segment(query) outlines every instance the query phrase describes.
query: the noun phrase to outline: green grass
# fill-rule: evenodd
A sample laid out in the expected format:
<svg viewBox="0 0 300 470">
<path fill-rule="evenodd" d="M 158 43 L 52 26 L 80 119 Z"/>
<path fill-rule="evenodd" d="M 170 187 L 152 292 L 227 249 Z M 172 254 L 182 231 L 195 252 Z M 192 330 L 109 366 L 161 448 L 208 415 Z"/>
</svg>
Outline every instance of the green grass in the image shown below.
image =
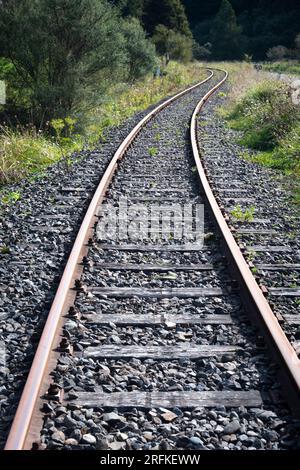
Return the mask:
<svg viewBox="0 0 300 470">
<path fill-rule="evenodd" d="M 237 99 L 232 100 L 226 109 L 222 109 L 222 115 L 227 121 L 230 127 L 241 132 L 241 137 L 237 140 L 243 146 L 260 151 L 256 154 L 247 154 L 247 159 L 278 170 L 287 175 L 293 175 L 293 184 L 295 193 L 294 200 L 299 203 L 300 167 L 300 107 L 293 104 L 291 98 L 287 84 L 272 80 L 266 80 L 251 86 Z"/>
<path fill-rule="evenodd" d="M 1 127 L 0 132 L 0 187 L 19 180 L 29 175 L 39 172 L 48 166 L 61 159 L 62 155 L 60 146 L 53 140 L 41 134 L 31 130 L 14 131 L 6 127 Z M 82 142 L 73 140 L 66 149 L 69 153 L 82 148 Z"/>
<path fill-rule="evenodd" d="M 300 76 L 300 63 L 296 61 L 282 61 L 278 62 L 270 63 L 262 65 L 263 70 L 274 72 L 290 74 L 296 75 Z"/>
<path fill-rule="evenodd" d="M 152 147 L 148 149 L 148 152 L 151 157 L 155 157 L 158 153 L 158 149 L 154 147 Z"/>
<path fill-rule="evenodd" d="M 294 191 L 294 200 L 296 204 L 300 205 L 300 187 L 298 188 Z"/>
<path fill-rule="evenodd" d="M 241 222 L 250 222 L 254 219 L 255 207 L 253 206 L 243 209 L 240 205 L 236 205 L 231 211 L 231 214 L 233 218 L 234 219 Z"/>
<path fill-rule="evenodd" d="M 277 81 L 268 80 L 251 87 L 242 98 L 232 105 L 226 116 L 230 126 L 235 130 L 243 131 L 243 135 L 240 143 L 253 149 L 264 150 L 272 150 L 278 143 L 297 122 L 300 117 L 299 110 L 292 103 L 287 86 Z"/>
</svg>

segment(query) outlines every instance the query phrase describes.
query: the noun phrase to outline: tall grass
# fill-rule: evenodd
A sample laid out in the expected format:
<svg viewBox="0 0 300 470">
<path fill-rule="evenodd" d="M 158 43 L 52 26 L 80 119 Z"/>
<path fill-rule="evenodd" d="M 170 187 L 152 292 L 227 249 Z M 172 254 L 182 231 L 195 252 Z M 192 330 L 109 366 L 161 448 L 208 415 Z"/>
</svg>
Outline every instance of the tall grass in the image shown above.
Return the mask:
<svg viewBox="0 0 300 470">
<path fill-rule="evenodd" d="M 270 150 L 274 149 L 300 119 L 300 115 L 298 107 L 294 106 L 292 102 L 287 84 L 275 81 L 267 80 L 251 87 L 232 107 L 227 114 L 227 118 L 232 128 L 243 131 L 242 144 L 258 150 Z"/>
<path fill-rule="evenodd" d="M 0 127 L 0 185 L 4 185 L 18 180 L 31 173 L 41 170 L 59 159 L 61 154 L 58 146 L 53 142 L 41 134 L 31 129 L 15 131 L 5 127 Z"/>
<path fill-rule="evenodd" d="M 300 123 L 298 123 L 287 135 L 278 141 L 278 143 L 271 151 L 261 152 L 257 155 L 253 157 L 253 160 L 257 162 L 276 169 L 282 170 L 286 174 L 293 175 L 294 181 L 300 183 Z"/>
</svg>

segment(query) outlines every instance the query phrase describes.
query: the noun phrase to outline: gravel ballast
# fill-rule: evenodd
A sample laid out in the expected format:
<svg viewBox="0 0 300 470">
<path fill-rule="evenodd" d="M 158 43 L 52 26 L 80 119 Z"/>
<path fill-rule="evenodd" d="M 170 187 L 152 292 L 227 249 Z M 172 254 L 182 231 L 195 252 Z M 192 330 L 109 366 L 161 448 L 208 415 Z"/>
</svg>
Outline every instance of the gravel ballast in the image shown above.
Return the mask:
<svg viewBox="0 0 300 470">
<path fill-rule="evenodd" d="M 206 250 L 193 252 L 155 252 L 102 250 L 101 243 L 119 243 L 94 236 L 75 304 L 79 317 L 67 319 L 63 333 L 71 344 L 74 354 L 62 354 L 52 377 L 64 390 L 66 399 L 60 403 L 49 400 L 44 407 L 44 424 L 39 445 L 41 449 L 109 449 L 113 450 L 222 449 L 296 449 L 299 445 L 299 422 L 292 417 L 287 406 L 280 396 L 280 387 L 277 380 L 277 367 L 272 363 L 260 334 L 250 324 L 234 282 L 229 274 L 218 236 L 211 221 L 209 212 L 205 209 Z M 66 259 L 88 202 L 115 149 L 131 128 L 141 118 L 141 114 L 107 135 L 107 141 L 97 150 L 74 155 L 82 160 L 73 165 L 67 175 L 60 165 L 52 166 L 44 179 L 14 187 L 21 192 L 22 197 L 14 207 L 6 208 L 1 225 L 2 243 L 9 247 L 9 253 L 1 256 L 4 261 L 1 266 L 4 287 L 0 303 L 1 336 L 6 345 L 6 368 L 2 367 L 1 408 L 1 434 L 4 441 L 45 320 Z M 116 202 L 125 195 L 131 204 L 144 197 L 203 203 L 198 190 L 187 132 L 191 113 L 198 101 L 213 84 L 209 83 L 177 101 L 151 121 L 128 152 L 107 195 L 108 202 Z M 261 392 L 264 404 L 258 408 L 226 408 L 221 404 L 212 408 L 107 409 L 76 405 L 77 393 L 100 391 L 107 393 L 142 391 L 247 391 L 255 389 Z M 185 359 L 99 359 L 87 356 L 88 348 L 106 345 L 124 346 L 179 346 L 187 343 L 191 345 L 235 345 L 238 351 L 195 360 Z M 188 288 L 194 287 L 225 288 L 224 296 L 216 297 L 148 299 L 139 297 L 116 299 L 86 291 L 93 286 L 101 287 Z M 189 314 L 205 318 L 216 315 L 228 315 L 233 324 L 182 325 L 169 323 L 153 326 L 123 326 L 113 323 L 115 314 Z M 213 271 L 159 273 L 116 271 L 96 268 L 97 263 L 165 263 L 170 264 L 213 263 Z M 233 135 L 219 122 L 211 119 L 219 99 L 214 98 L 204 110 L 206 141 L 201 139 L 202 147 L 223 152 Z M 132 176 L 146 173 L 155 175 L 151 185 L 142 183 L 140 192 L 129 181 Z M 93 323 L 88 317 L 98 313 L 111 314 L 112 320 L 108 325 Z M 186 243 L 185 237 L 179 241 L 168 238 L 159 242 L 167 245 Z M 166 182 L 160 175 L 172 176 L 179 182 L 174 186 Z M 260 214 L 270 216 L 271 208 L 262 206 Z M 237 180 L 243 173 L 243 168 L 234 175 Z M 152 148 L 158 149 L 154 156 L 148 151 Z M 238 151 L 230 151 L 230 159 Z M 43 222 L 50 213 L 54 217 Z"/>
<path fill-rule="evenodd" d="M 220 246 L 220 241 L 206 212 L 205 232 L 212 232 L 213 236 L 209 237 L 207 250 L 192 253 L 166 252 L 162 253 L 101 249 L 101 243 L 119 244 L 119 240 L 108 241 L 94 237 L 81 281 L 81 289 L 76 297 L 75 309 L 81 317 L 66 321 L 64 332 L 74 350 L 74 357 L 62 357 L 54 374 L 54 381 L 62 387 L 67 398 L 62 405 L 53 403 L 47 411 L 40 446 L 47 449 L 101 449 L 122 450 L 139 449 L 148 450 L 185 449 L 280 449 L 297 447 L 297 423 L 282 400 L 275 404 L 271 397 L 280 396 L 276 366 L 270 361 L 263 339 L 250 324 L 228 272 Z M 108 200 L 116 203 L 120 197 L 126 195 L 131 203 L 131 199 L 147 197 L 151 187 L 151 197 L 192 199 L 200 202 L 189 147 L 185 135 L 191 112 L 199 98 L 200 91 L 197 98 L 191 95 L 171 106 L 177 111 L 165 110 L 147 126 L 121 163 L 117 178 L 109 189 Z M 259 408 L 225 408 L 221 403 L 211 409 L 158 408 L 150 409 L 114 409 L 76 405 L 76 399 L 81 392 L 98 393 L 136 392 L 213 391 L 245 391 L 254 389 L 262 392 L 263 406 Z M 197 360 L 181 359 L 121 359 L 88 357 L 90 348 L 100 351 L 103 346 L 119 347 L 121 356 L 123 346 L 142 347 L 146 350 L 152 346 L 175 346 L 179 348 L 183 345 L 228 345 L 237 347 L 236 352 Z M 144 298 L 116 299 L 87 291 L 93 286 L 100 288 L 123 287 L 161 288 L 201 286 L 211 287 L 220 286 L 228 290 L 223 298 Z M 184 325 L 167 323 L 155 326 L 122 326 L 113 322 L 116 314 L 148 315 L 187 313 L 205 318 L 219 314 L 226 314 L 234 321 L 232 325 Z M 198 262 L 213 263 L 213 271 L 188 273 L 178 271 L 158 276 L 152 273 L 102 269 L 98 264 L 111 262 L 123 264 L 137 263 L 172 264 L 176 266 Z M 143 185 L 145 192 L 136 191 L 129 179 L 146 172 L 157 175 L 151 185 Z M 162 176 L 173 172 L 175 180 L 186 181 L 184 192 L 178 197 L 174 188 L 162 180 Z M 111 323 L 105 326 L 89 319 L 98 314 L 111 314 Z M 58 432 L 63 433 L 65 442 L 57 441 L 52 436 Z M 148 156 L 148 149 L 155 146 L 158 150 L 155 156 Z M 162 241 L 168 246 L 178 243 L 170 238 Z M 158 131 L 160 135 L 159 143 L 155 140 Z M 168 196 L 163 190 L 168 187 Z"/>
</svg>

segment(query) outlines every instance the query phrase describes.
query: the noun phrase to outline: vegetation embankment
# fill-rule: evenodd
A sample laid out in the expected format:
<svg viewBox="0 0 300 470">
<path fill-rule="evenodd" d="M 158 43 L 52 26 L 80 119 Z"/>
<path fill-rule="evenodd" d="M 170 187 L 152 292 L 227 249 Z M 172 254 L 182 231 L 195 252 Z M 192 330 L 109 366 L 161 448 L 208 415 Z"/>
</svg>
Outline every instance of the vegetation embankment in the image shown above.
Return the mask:
<svg viewBox="0 0 300 470">
<path fill-rule="evenodd" d="M 52 137 L 46 132 L 38 131 L 33 127 L 23 127 L 18 130 L 2 127 L 0 137 L 0 186 L 19 180 L 27 175 L 41 171 L 52 163 L 67 157 L 75 150 L 79 150 L 85 145 L 94 146 L 98 140 L 104 139 L 104 132 L 108 127 L 121 124 L 125 120 L 137 112 L 145 109 L 150 105 L 192 83 L 200 80 L 206 76 L 206 72 L 197 63 L 185 65 L 171 61 L 166 68 L 162 77 L 155 78 L 150 74 L 132 84 L 128 83 L 117 84 L 107 90 L 104 102 L 94 108 L 83 110 L 80 119 L 80 133 L 73 129 L 76 122 L 68 118 L 51 120 L 50 125 L 54 133 Z M 61 131 L 65 133 L 61 138 Z"/>
<path fill-rule="evenodd" d="M 298 61 L 277 61 L 268 63 L 262 65 L 263 70 L 280 73 L 296 75 L 296 76 L 300 77 L 300 62 Z"/>
<path fill-rule="evenodd" d="M 101 138 L 106 127 L 118 124 L 135 112 L 143 109 L 166 95 L 199 78 L 200 68 L 191 64 L 184 67 L 192 58 L 192 34 L 181 2 L 177 0 L 168 1 L 160 15 L 157 1 L 153 0 L 147 2 L 147 8 L 139 9 L 137 3 L 102 0 L 74 0 L 70 2 L 59 0 L 9 0 L 0 3 L 0 105 L 0 186 L 20 179 L 27 175 L 41 170 L 61 158 L 68 166 L 70 152 L 80 149 L 84 145 L 93 145 Z M 3 100 L 3 85 L 4 81 L 6 85 L 6 100 Z"/>
<path fill-rule="evenodd" d="M 243 156 L 253 161 L 281 171 L 283 174 L 292 176 L 295 194 L 295 200 L 300 204 L 300 106 L 298 94 L 288 84 L 272 79 L 267 78 L 263 72 L 256 71 L 252 65 L 245 64 L 234 71 L 232 79 L 234 85 L 229 93 L 229 99 L 226 105 L 220 111 L 227 121 L 230 127 L 242 133 L 238 140 L 241 145 L 259 152 L 245 152 Z"/>
<path fill-rule="evenodd" d="M 71 162 L 70 153 L 104 138 L 103 133 L 108 126 L 120 124 L 123 120 L 165 96 L 202 77 L 199 66 L 191 63 L 192 58 L 210 60 L 260 60 L 281 61 L 279 65 L 275 62 L 270 66 L 283 68 L 288 66 L 281 59 L 290 59 L 289 71 L 298 66 L 295 61 L 300 57 L 299 10 L 296 0 L 289 0 L 290 10 L 281 2 L 259 1 L 219 0 L 207 3 L 189 0 L 75 0 L 68 2 L 62 0 L 8 0 L 0 3 L 0 186 L 16 181 L 58 160 L 63 160 L 67 167 Z M 235 80 L 235 86 L 232 90 L 226 116 L 231 125 L 243 132 L 243 143 L 262 152 L 256 158 L 269 165 L 299 175 L 299 117 L 298 108 L 291 104 L 285 85 L 271 82 L 261 83 L 263 74 L 256 73 L 251 65 L 225 64 Z M 6 100 L 3 100 L 3 80 L 6 84 Z"/>
</svg>

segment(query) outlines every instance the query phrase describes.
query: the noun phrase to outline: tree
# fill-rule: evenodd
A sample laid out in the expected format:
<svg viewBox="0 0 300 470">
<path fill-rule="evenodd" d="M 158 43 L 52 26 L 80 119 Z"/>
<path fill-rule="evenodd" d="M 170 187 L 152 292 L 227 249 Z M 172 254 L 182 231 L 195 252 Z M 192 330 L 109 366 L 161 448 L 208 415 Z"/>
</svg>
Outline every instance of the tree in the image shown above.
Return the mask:
<svg viewBox="0 0 300 470">
<path fill-rule="evenodd" d="M 296 36 L 294 41 L 295 47 L 294 51 L 292 52 L 292 56 L 297 59 L 299 60 L 300 58 L 300 34 L 299 32 Z"/>
<path fill-rule="evenodd" d="M 268 49 L 281 44 L 289 49 L 294 48 L 294 38 L 299 31 L 300 15 L 299 0 L 229 0 L 235 12 L 237 19 L 237 24 L 241 26 L 243 31 L 241 48 L 243 52 L 253 56 L 254 60 L 264 60 Z M 221 0 L 211 0 L 207 1 L 193 0 L 181 0 L 184 6 L 195 38 L 200 45 L 210 40 L 208 32 L 215 17 L 220 7 Z"/>
<path fill-rule="evenodd" d="M 271 48 L 268 50 L 266 55 L 268 59 L 272 61 L 281 60 L 285 58 L 289 55 L 289 52 L 287 48 L 283 46 L 279 45 Z"/>
<path fill-rule="evenodd" d="M 143 18 L 144 25 L 148 33 L 152 35 L 157 25 L 163 25 L 168 28 L 188 37 L 192 37 L 188 21 L 183 5 L 180 0 L 145 0 L 145 12 Z"/>
<path fill-rule="evenodd" d="M 8 0 L 1 5 L 0 24 L 0 55 L 8 59 L 13 63 L 24 88 L 30 90 L 31 110 L 34 122 L 39 125 L 41 121 L 50 120 L 53 116 L 62 117 L 70 112 L 74 103 L 84 89 L 93 85 L 95 75 L 100 72 L 103 78 L 111 76 L 125 60 L 123 45 L 124 39 L 119 29 L 119 18 L 115 10 L 110 7 L 105 0 L 74 0 L 70 3 L 63 0 Z"/>
<path fill-rule="evenodd" d="M 197 60 L 206 60 L 210 58 L 211 54 L 211 43 L 205 43 L 204 45 L 200 45 L 198 42 L 194 41 L 193 46 L 193 57 Z"/>
<path fill-rule="evenodd" d="M 119 6 L 125 16 L 131 16 L 137 18 L 141 20 L 143 16 L 144 12 L 145 4 L 145 0 L 122 0 L 122 4 L 121 2 L 119 2 Z"/>
<path fill-rule="evenodd" d="M 216 14 L 219 8 L 221 0 L 209 0 L 205 1 L 193 0 L 182 0 L 186 12 L 190 23 L 193 30 L 200 22 L 212 19 Z"/>
<path fill-rule="evenodd" d="M 180 61 L 185 63 L 191 60 L 192 56 L 192 50 L 193 42 L 190 38 L 164 26 L 165 25 L 158 25 L 155 29 L 152 39 L 156 47 L 158 54 L 171 59 Z"/>
<path fill-rule="evenodd" d="M 195 39 L 199 44 L 203 44 L 204 43 L 209 42 L 210 36 L 210 32 L 212 24 L 213 19 L 209 19 L 202 21 L 196 25 L 193 31 L 193 35 Z"/>
<path fill-rule="evenodd" d="M 156 62 L 156 54 L 155 47 L 150 40 L 146 39 L 146 34 L 137 18 L 132 18 L 123 22 L 121 29 L 125 39 L 126 59 L 126 64 L 128 72 L 127 79 L 133 80 L 143 76 L 148 72 L 152 70 Z"/>
<path fill-rule="evenodd" d="M 220 8 L 212 24 L 210 32 L 210 41 L 212 44 L 212 53 L 214 58 L 221 60 L 232 59 L 236 59 L 240 58 L 242 54 L 241 49 L 241 28 L 238 26 L 236 16 L 231 4 L 228 0 L 222 0 Z"/>
</svg>

